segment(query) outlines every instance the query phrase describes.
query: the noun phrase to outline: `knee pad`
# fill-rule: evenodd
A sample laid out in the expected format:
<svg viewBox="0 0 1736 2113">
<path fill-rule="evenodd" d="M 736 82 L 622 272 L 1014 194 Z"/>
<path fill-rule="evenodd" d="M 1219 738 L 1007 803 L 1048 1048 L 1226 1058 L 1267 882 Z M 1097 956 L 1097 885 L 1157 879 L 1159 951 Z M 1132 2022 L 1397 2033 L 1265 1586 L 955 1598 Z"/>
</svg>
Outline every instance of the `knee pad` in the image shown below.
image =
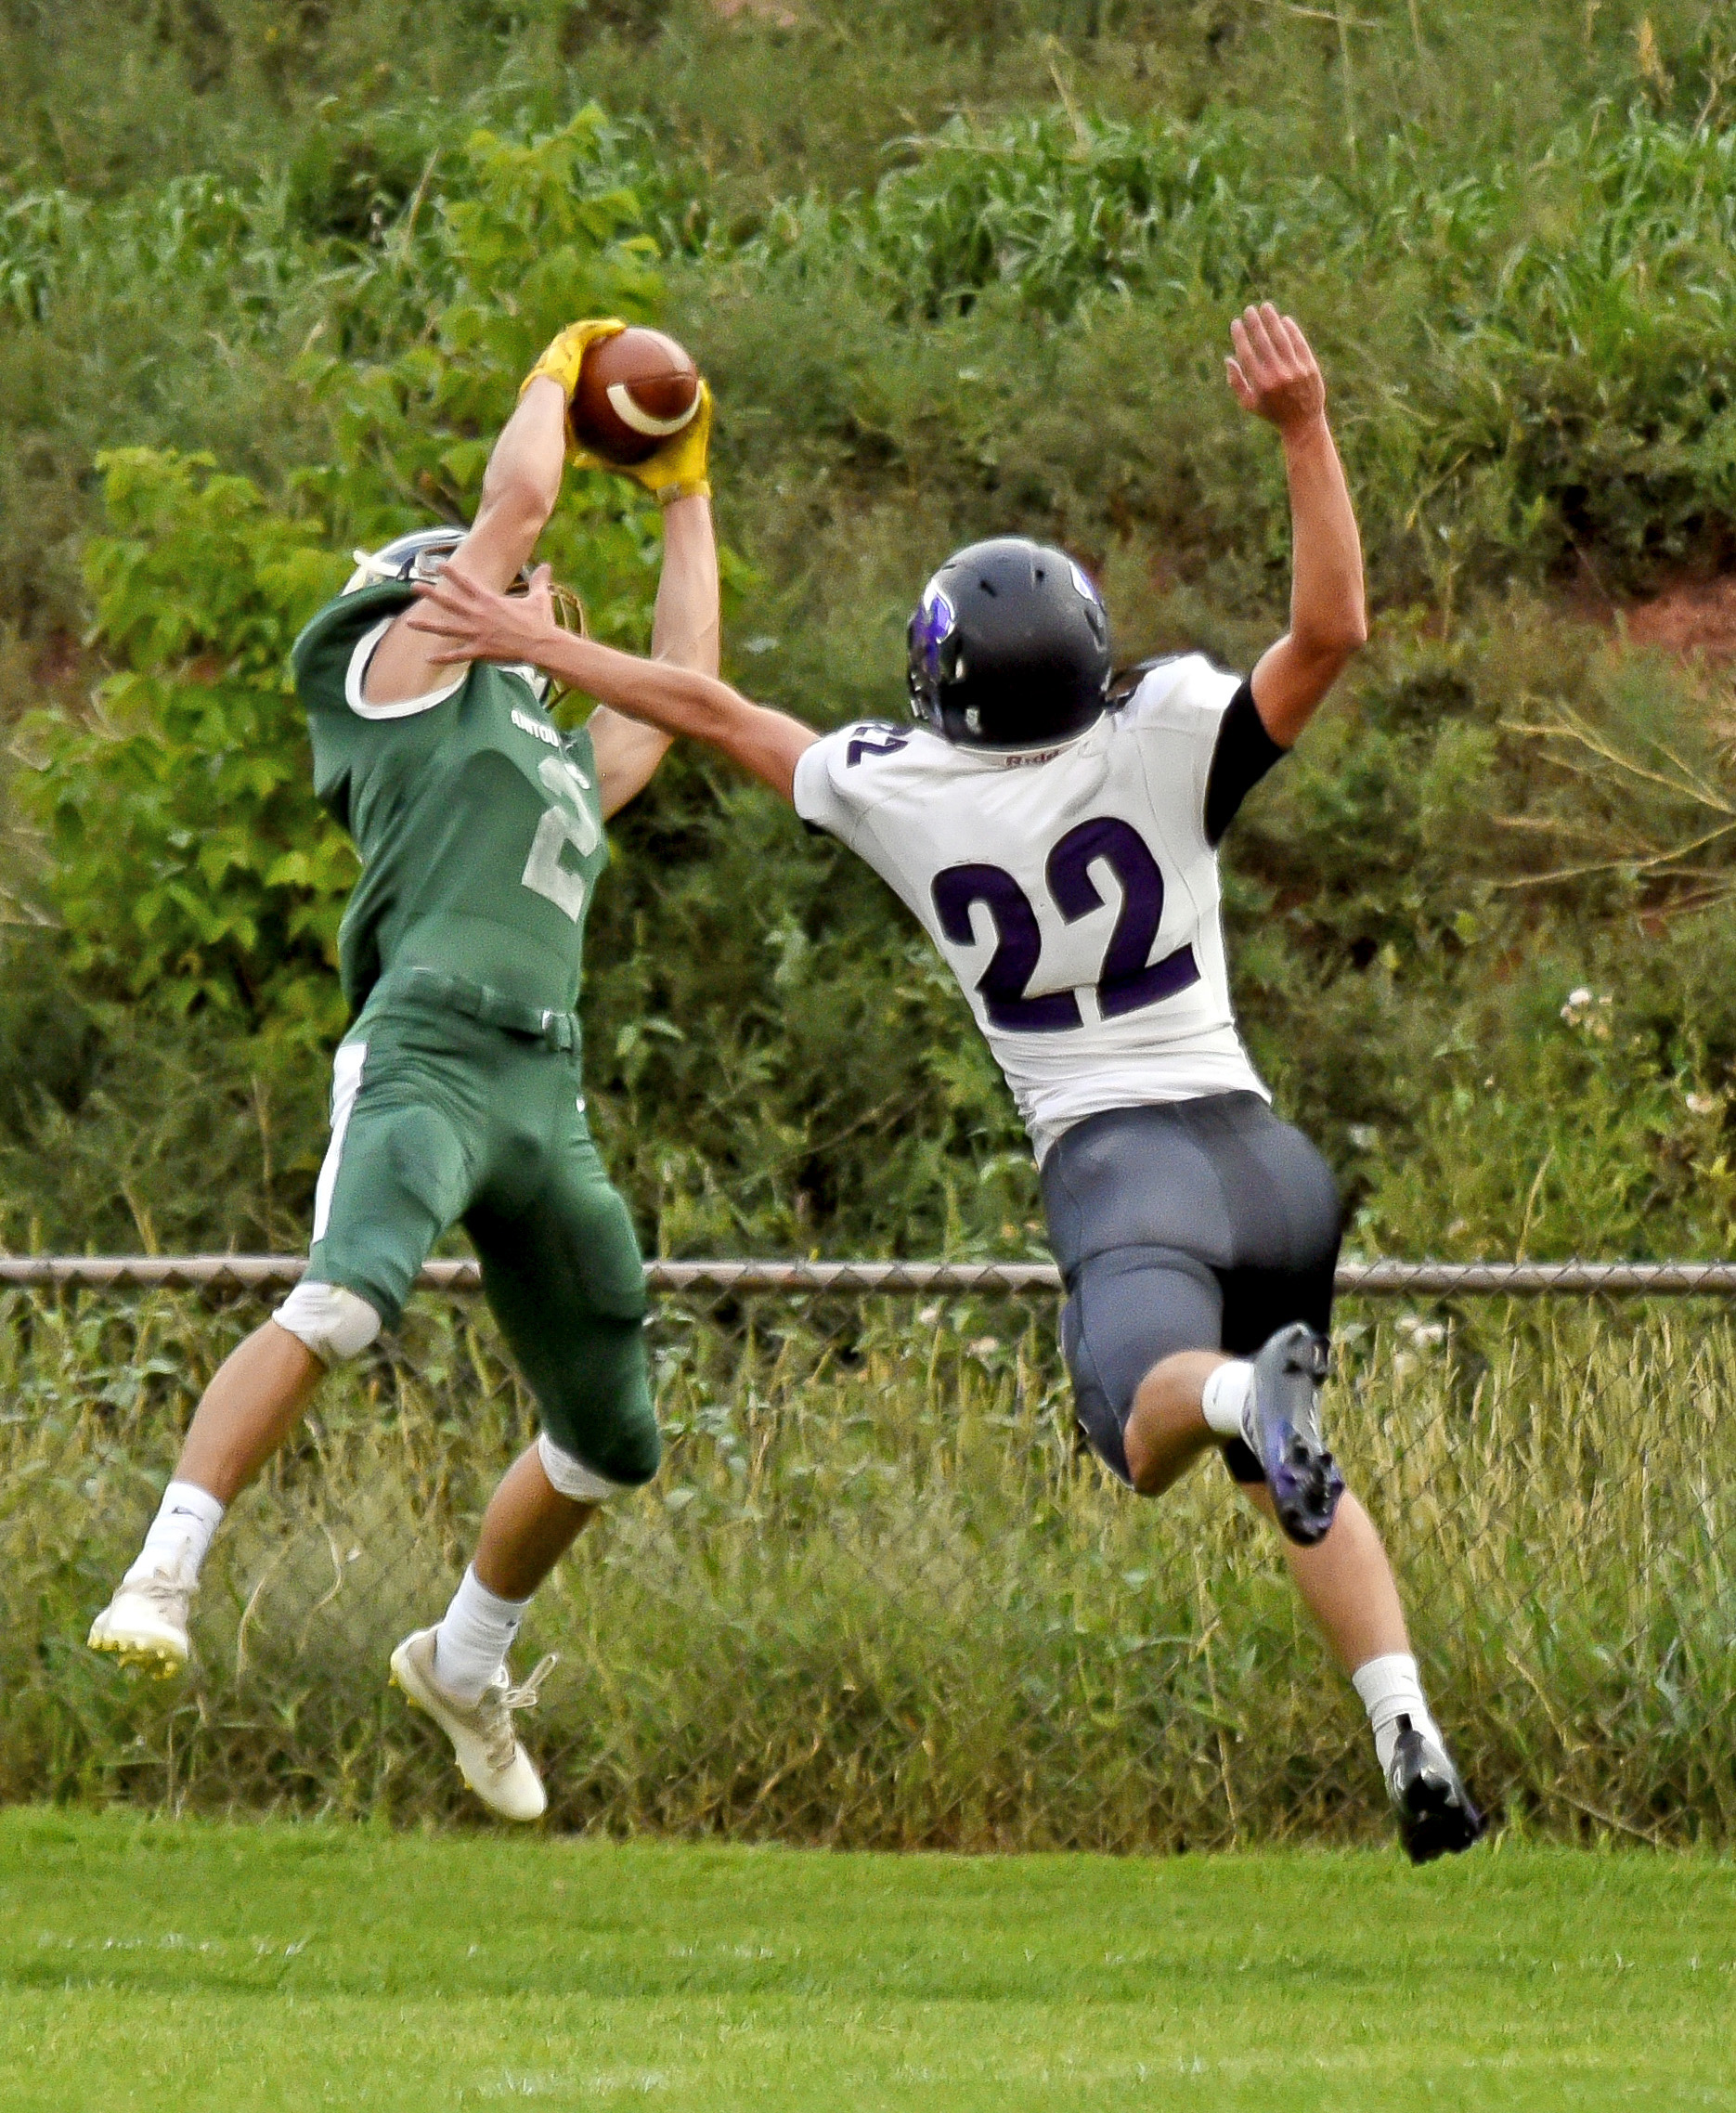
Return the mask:
<svg viewBox="0 0 1736 2113">
<path fill-rule="evenodd" d="M 304 1280 L 297 1285 L 272 1316 L 279 1326 L 298 1339 L 328 1368 L 360 1354 L 379 1334 L 382 1320 L 372 1305 L 343 1287 Z"/>
<path fill-rule="evenodd" d="M 626 1487 L 598 1473 L 574 1456 L 554 1445 L 545 1433 L 538 1436 L 538 1452 L 540 1465 L 551 1486 L 560 1494 L 571 1499 L 590 1503 L 604 1502 Z"/>
</svg>

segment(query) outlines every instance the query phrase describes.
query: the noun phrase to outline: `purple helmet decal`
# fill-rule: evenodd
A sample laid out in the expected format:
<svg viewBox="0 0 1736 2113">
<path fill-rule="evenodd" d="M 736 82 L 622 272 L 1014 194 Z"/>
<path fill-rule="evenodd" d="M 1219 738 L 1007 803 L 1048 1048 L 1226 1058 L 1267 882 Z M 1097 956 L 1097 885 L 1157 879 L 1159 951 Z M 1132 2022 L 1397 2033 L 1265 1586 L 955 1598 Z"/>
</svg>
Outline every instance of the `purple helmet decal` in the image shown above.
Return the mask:
<svg viewBox="0 0 1736 2113">
<path fill-rule="evenodd" d="M 938 678 L 939 673 L 939 655 L 941 648 L 956 628 L 957 618 L 955 607 L 935 581 L 931 581 L 925 590 L 913 629 L 913 643 L 931 679 Z"/>
</svg>

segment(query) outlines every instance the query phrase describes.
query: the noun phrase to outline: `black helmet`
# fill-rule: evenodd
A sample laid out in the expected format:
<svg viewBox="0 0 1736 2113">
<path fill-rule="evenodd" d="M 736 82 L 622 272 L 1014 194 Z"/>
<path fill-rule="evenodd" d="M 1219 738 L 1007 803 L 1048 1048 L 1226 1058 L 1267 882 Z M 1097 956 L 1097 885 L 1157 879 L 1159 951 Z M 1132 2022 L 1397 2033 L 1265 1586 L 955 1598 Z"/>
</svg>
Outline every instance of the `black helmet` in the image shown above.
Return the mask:
<svg viewBox="0 0 1736 2113">
<path fill-rule="evenodd" d="M 1012 750 L 1043 746 L 1083 732 L 1106 708 L 1111 666 L 1107 611 L 1094 585 L 1077 563 L 1058 550 L 1012 536 L 984 540 L 956 552 L 933 575 L 909 624 L 908 679 L 912 711 L 949 740 L 964 745 Z"/>
</svg>

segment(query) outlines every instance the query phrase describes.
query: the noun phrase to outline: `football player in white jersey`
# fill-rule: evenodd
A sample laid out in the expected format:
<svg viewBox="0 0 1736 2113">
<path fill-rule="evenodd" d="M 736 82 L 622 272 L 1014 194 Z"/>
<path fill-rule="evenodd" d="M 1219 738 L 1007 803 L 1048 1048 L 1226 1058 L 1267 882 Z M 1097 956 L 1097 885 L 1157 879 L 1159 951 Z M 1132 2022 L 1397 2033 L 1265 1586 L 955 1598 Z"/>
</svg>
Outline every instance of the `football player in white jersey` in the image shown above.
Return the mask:
<svg viewBox="0 0 1736 2113">
<path fill-rule="evenodd" d="M 1417 1861 L 1469 1847 L 1485 1830 L 1424 1700 L 1391 1568 L 1368 1514 L 1345 1491 L 1318 1422 L 1341 1212 L 1331 1174 L 1311 1143 L 1275 1115 L 1234 1025 L 1221 927 L 1217 846 L 1249 790 L 1286 754 L 1367 634 L 1356 518 L 1326 416 L 1323 378 L 1301 329 L 1268 304 L 1235 320 L 1226 378 L 1244 408 L 1277 426 L 1284 448 L 1295 535 L 1290 628 L 1243 681 L 1194 654 L 1147 665 L 1113 683 L 1107 613 L 1091 579 L 1063 552 L 1008 537 L 962 550 L 931 578 L 910 625 L 908 679 L 914 726 L 861 722 L 824 735 L 700 673 L 639 660 L 561 631 L 540 592 L 510 601 L 448 571 L 411 623 L 445 635 L 452 658 L 528 662 L 627 714 L 712 743 L 868 862 L 909 906 L 958 977 L 1033 1138 L 1051 1239 L 1068 1290 L 1062 1334 L 1082 1432 L 1110 1473 L 1152 1497 L 1214 1446 L 1250 1501 L 1278 1523 L 1297 1585 L 1361 1695 L 1406 1845 Z"/>
</svg>

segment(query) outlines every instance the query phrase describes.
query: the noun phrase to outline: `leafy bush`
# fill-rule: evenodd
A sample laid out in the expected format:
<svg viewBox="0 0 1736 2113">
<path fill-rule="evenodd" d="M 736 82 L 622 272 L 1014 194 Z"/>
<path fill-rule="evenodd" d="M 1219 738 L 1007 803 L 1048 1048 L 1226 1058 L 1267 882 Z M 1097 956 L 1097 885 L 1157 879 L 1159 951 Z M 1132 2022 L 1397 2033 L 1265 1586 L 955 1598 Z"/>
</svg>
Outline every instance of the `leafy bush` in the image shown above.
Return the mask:
<svg viewBox="0 0 1736 2113">
<path fill-rule="evenodd" d="M 1350 182 L 1285 166 L 1273 127 L 1246 113 L 1130 123 L 1062 111 L 984 126 L 958 117 L 938 135 L 903 143 L 910 157 L 865 196 L 833 205 L 811 200 L 775 216 L 751 248 L 776 281 L 860 278 L 872 300 L 900 324 L 966 315 L 992 290 L 1010 297 L 1019 320 L 985 335 L 1089 325 L 1095 310 L 1133 305 L 1148 337 L 1271 292 L 1293 303 L 1362 382 L 1354 459 L 1378 550 L 1400 520 L 1447 538 L 1455 565 L 1486 577 L 1518 560 L 1545 573 L 1579 550 L 1596 551 L 1613 584 L 1659 560 L 1723 552 L 1736 538 L 1736 435 L 1727 358 L 1736 311 L 1720 262 L 1736 234 L 1736 136 L 1600 107 L 1544 140 L 1528 164 L 1459 173 L 1419 125 L 1402 124 Z"/>
<path fill-rule="evenodd" d="M 16 14 L 0 26 L 19 84 L 0 204 L 0 716 L 35 706 L 0 856 L 6 901 L 61 922 L 8 938 L 0 1033 L 0 1177 L 9 1238 L 114 1238 L 147 1221 L 190 1240 L 290 1237 L 316 1160 L 322 1080 L 309 1049 L 337 1025 L 329 947 L 347 856 L 313 812 L 281 649 L 354 545 L 472 507 L 486 447 L 539 338 L 577 307 L 663 314 L 702 351 L 719 388 L 720 517 L 755 567 L 732 566 L 734 668 L 754 691 L 820 719 L 899 709 L 899 632 L 918 583 L 950 543 L 1014 525 L 1066 539 L 1103 573 L 1125 657 L 1196 644 L 1245 668 L 1283 622 L 1289 531 L 1276 449 L 1224 395 L 1217 368 L 1227 308 L 1270 288 L 1322 342 L 1365 527 L 1381 625 L 1376 648 L 1300 755 L 1251 801 L 1229 845 L 1233 960 L 1255 1055 L 1345 1173 L 1369 1242 L 1717 1243 L 1725 1223 L 1722 1107 L 1736 1047 L 1717 904 L 1726 891 L 1718 685 L 1611 646 L 1561 589 L 1603 607 L 1671 565 L 1718 564 L 1730 538 L 1728 254 L 1736 199 L 1717 25 L 1691 0 L 1657 6 L 1645 68 L 1626 22 L 1551 0 L 1393 17 L 1345 77 L 1332 30 L 1276 9 L 814 6 L 796 32 L 720 23 L 707 7 L 466 9 L 430 0 L 413 53 L 371 5 L 266 24 L 238 0 L 211 0 L 211 36 L 167 39 L 71 0 L 49 44 Z M 596 907 L 587 1019 L 591 1101 L 615 1166 L 666 1245 L 1030 1251 L 1037 1242 L 1031 1178 L 1010 1108 L 947 980 L 874 877 L 699 758 L 677 757 L 615 831 L 619 856 Z M 655 524 L 601 480 L 577 480 L 549 541 L 611 636 L 644 640 Z M 186 1137 L 151 1101 L 207 1076 L 222 1193 L 188 1203 Z M 1559 1017 L 1578 987 L 1609 993 L 1620 1031 L 1589 1050 Z M 128 56 L 94 99 L 77 61 L 102 36 Z M 1500 47 L 1523 97 L 1489 93 L 1487 51 Z M 1493 1095 L 1500 1150 L 1476 1155 L 1478 1102 Z M 1601 1202 L 1574 1221 L 1571 1192 L 1596 1164 Z M 72 1024 L 39 1060 L 46 1017 Z"/>
<path fill-rule="evenodd" d="M 86 722 L 42 713 L 25 728 L 43 745 L 39 770 L 26 792 L 54 854 L 53 901 L 68 937 L 71 968 L 132 999 L 160 992 L 180 1010 L 202 1002 L 239 1012 L 252 1027 L 275 1017 L 325 1037 L 343 1025 L 330 977 L 341 912 L 356 870 L 354 853 L 317 810 L 307 771 L 304 729 L 287 678 L 287 650 L 304 617 L 341 583 L 344 570 L 314 521 L 276 515 L 248 480 L 217 474 L 210 460 L 129 450 L 104 459 L 108 511 L 115 534 L 94 541 L 86 560 L 102 640 L 122 668 L 103 683 L 98 712 Z"/>
<path fill-rule="evenodd" d="M 646 315 L 658 288 L 631 194 L 596 171 L 605 126 L 589 110 L 558 134 L 520 145 L 478 133 L 466 147 L 467 187 L 434 202 L 430 235 L 408 262 L 395 254 L 363 274 L 362 289 L 390 270 L 398 300 L 426 303 L 428 336 L 372 366 L 329 356 L 308 363 L 307 386 L 326 413 L 332 460 L 300 476 L 276 502 L 207 458 L 134 448 L 102 458 L 110 534 L 92 539 L 84 562 L 101 649 L 113 665 L 90 719 L 39 713 L 26 728 L 40 755 L 24 792 L 54 856 L 50 898 L 68 936 L 70 966 L 115 993 L 233 1009 L 246 1025 L 328 1041 L 343 1023 L 332 978 L 338 921 L 356 870 L 352 851 L 315 807 L 286 656 L 296 632 L 349 571 L 343 542 L 378 542 L 437 509 L 457 519 L 473 512 L 490 443 L 518 376 L 561 321 L 580 311 Z M 577 493 L 550 548 L 607 629 L 642 636 L 648 616 L 650 527 L 614 490 Z M 331 525 L 308 509 L 323 495 Z"/>
<path fill-rule="evenodd" d="M 222 310 L 227 321 L 246 327 L 275 323 L 282 306 L 326 261 L 296 227 L 280 180 L 242 185 L 204 173 L 170 178 L 159 190 L 101 207 L 63 189 L 27 193 L 0 208 L 0 298 L 22 319 L 41 322 L 59 305 L 78 305 L 110 293 L 116 277 Z"/>
</svg>

